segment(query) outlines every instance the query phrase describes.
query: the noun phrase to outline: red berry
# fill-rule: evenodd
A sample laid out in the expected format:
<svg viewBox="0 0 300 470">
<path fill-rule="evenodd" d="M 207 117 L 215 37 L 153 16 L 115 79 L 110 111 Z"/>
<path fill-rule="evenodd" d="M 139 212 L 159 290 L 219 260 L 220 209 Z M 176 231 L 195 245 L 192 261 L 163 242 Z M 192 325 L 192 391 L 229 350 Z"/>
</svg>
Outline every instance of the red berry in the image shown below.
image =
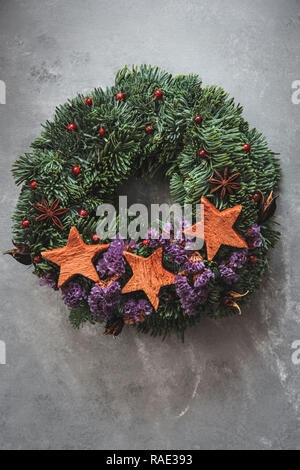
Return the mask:
<svg viewBox="0 0 300 470">
<path fill-rule="evenodd" d="M 96 242 L 95 243 L 100 241 L 100 238 L 96 233 L 92 235 L 91 238 L 92 242 Z"/>
<path fill-rule="evenodd" d="M 120 92 L 120 94 L 119 92 L 116 96 L 116 99 L 119 101 L 121 101 L 125 99 L 125 93 Z"/>
<path fill-rule="evenodd" d="M 98 132 L 98 133 L 102 138 L 104 136 L 106 132 L 104 128 L 101 127 Z"/>
<path fill-rule="evenodd" d="M 72 171 L 74 175 L 78 175 L 81 171 L 79 166 L 74 166 L 72 170 Z"/>
<path fill-rule="evenodd" d="M 200 115 L 198 115 L 193 118 L 195 119 L 193 119 L 195 123 L 200 124 L 202 123 L 202 116 Z"/>
<path fill-rule="evenodd" d="M 38 264 L 42 262 L 42 257 L 39 255 L 38 255 L 34 257 L 33 262 L 36 264 Z"/>
<path fill-rule="evenodd" d="M 87 98 L 85 101 L 88 106 L 92 106 L 92 105 L 93 102 L 91 98 Z"/>
<path fill-rule="evenodd" d="M 37 183 L 36 181 L 32 181 L 30 184 L 30 186 L 32 189 L 36 189 Z"/>
<path fill-rule="evenodd" d="M 28 228 L 30 225 L 30 221 L 28 220 L 23 220 L 22 223 L 22 227 L 24 228 Z"/>
<path fill-rule="evenodd" d="M 255 255 L 251 255 L 250 257 L 249 255 L 249 262 L 252 264 L 256 263 L 258 260 L 258 259 Z"/>
<path fill-rule="evenodd" d="M 84 209 L 82 209 L 78 211 L 79 216 L 85 218 L 88 216 L 88 211 Z"/>
<path fill-rule="evenodd" d="M 245 143 L 243 146 L 243 147 L 246 152 L 250 152 L 251 148 L 251 145 L 249 143 Z"/>
<path fill-rule="evenodd" d="M 146 125 L 144 129 L 145 129 L 146 134 L 150 135 L 154 133 L 154 129 L 152 125 Z"/>
<path fill-rule="evenodd" d="M 149 240 L 145 239 L 142 241 L 143 246 L 144 245 L 145 246 L 149 244 Z"/>
<path fill-rule="evenodd" d="M 206 158 L 207 154 L 205 150 L 203 149 L 198 152 L 198 156 L 201 158 Z"/>
<path fill-rule="evenodd" d="M 67 130 L 69 131 L 73 131 L 77 130 L 77 128 L 76 124 L 72 123 L 70 123 L 69 125 L 68 123 Z"/>
<path fill-rule="evenodd" d="M 161 100 L 163 97 L 163 92 L 160 90 L 158 89 L 154 91 L 154 98 L 158 100 Z"/>
<path fill-rule="evenodd" d="M 259 201 L 261 197 L 260 193 L 254 193 L 252 196 L 252 201 L 257 202 Z"/>
</svg>

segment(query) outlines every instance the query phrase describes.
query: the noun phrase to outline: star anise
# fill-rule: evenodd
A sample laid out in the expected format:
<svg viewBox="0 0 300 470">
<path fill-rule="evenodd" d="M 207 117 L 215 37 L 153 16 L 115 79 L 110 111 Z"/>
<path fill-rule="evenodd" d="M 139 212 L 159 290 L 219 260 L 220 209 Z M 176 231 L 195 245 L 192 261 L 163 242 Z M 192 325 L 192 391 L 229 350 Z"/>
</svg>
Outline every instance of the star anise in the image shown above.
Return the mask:
<svg viewBox="0 0 300 470">
<path fill-rule="evenodd" d="M 58 217 L 68 212 L 70 210 L 67 208 L 61 208 L 59 209 L 58 207 L 60 203 L 60 199 L 58 199 L 54 200 L 50 207 L 49 204 L 45 198 L 43 198 L 41 204 L 33 204 L 36 210 L 37 210 L 42 213 L 42 214 L 37 217 L 36 216 L 36 221 L 47 220 L 52 220 L 52 221 L 55 225 L 61 229 L 63 229 L 63 227 L 62 223 Z"/>
<path fill-rule="evenodd" d="M 240 184 L 233 181 L 236 180 L 240 175 L 239 171 L 229 176 L 228 174 L 228 170 L 227 166 L 224 170 L 223 176 L 218 170 L 214 169 L 214 172 L 216 176 L 216 177 L 208 180 L 209 183 L 215 185 L 215 186 L 210 192 L 211 194 L 219 190 L 221 190 L 221 191 L 220 195 L 222 200 L 225 197 L 226 193 L 232 194 L 233 190 L 236 190 L 241 188 Z"/>
</svg>

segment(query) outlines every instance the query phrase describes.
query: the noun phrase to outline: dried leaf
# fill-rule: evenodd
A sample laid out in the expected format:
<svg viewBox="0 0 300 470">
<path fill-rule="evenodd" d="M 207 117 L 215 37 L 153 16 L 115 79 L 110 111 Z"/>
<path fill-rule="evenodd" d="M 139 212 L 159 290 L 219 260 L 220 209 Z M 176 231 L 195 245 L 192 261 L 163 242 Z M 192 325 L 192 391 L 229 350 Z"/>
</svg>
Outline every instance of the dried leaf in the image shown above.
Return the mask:
<svg viewBox="0 0 300 470">
<path fill-rule="evenodd" d="M 273 216 L 276 210 L 276 200 L 278 197 L 278 195 L 274 197 L 273 196 L 273 190 L 269 195 L 266 200 L 262 197 L 261 202 L 260 211 L 258 221 L 259 224 L 266 222 L 269 218 Z"/>
<path fill-rule="evenodd" d="M 242 312 L 240 307 L 236 302 L 232 301 L 231 306 L 232 308 L 236 308 L 238 310 L 238 314 L 241 315 L 242 315 Z"/>
<path fill-rule="evenodd" d="M 190 261 L 194 263 L 197 262 L 202 262 L 203 260 L 203 258 L 198 251 L 195 251 L 189 258 Z"/>
<path fill-rule="evenodd" d="M 25 265 L 31 265 L 32 263 L 32 259 L 29 251 L 29 247 L 27 245 L 20 243 L 22 244 L 16 244 L 12 239 L 12 242 L 15 247 L 13 249 L 3 252 L 3 255 L 9 254 L 10 255 L 18 262 Z"/>
<path fill-rule="evenodd" d="M 229 294 L 230 296 L 236 299 L 239 298 L 246 296 L 249 292 L 248 289 L 244 294 L 236 293 L 238 292 L 230 291 Z"/>
<path fill-rule="evenodd" d="M 239 315 L 242 315 L 242 312 L 240 307 L 236 301 L 234 300 L 241 298 L 245 296 L 250 292 L 248 291 L 247 290 L 244 294 L 240 294 L 238 293 L 233 291 L 229 291 L 228 294 L 230 296 L 225 297 L 224 300 L 225 305 L 230 308 L 234 308 L 237 309 Z"/>
<path fill-rule="evenodd" d="M 123 328 L 124 324 L 124 322 L 122 318 L 114 318 L 106 323 L 105 330 L 105 331 L 102 336 L 108 335 L 112 335 L 114 338 L 120 334 Z"/>
<path fill-rule="evenodd" d="M 110 286 L 112 283 L 118 279 L 118 277 L 117 275 L 113 275 L 113 276 L 109 278 L 104 280 L 100 280 L 97 282 L 95 283 L 97 284 L 102 288 L 106 288 Z"/>
</svg>

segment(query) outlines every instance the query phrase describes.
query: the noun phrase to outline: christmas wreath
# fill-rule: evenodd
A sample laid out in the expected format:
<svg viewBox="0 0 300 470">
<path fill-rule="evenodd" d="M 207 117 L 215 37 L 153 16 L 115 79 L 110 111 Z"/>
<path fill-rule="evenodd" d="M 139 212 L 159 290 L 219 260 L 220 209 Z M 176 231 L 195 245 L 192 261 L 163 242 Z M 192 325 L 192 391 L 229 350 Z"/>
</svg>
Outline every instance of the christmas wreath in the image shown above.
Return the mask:
<svg viewBox="0 0 300 470">
<path fill-rule="evenodd" d="M 88 97 L 80 95 L 57 108 L 53 121 L 47 121 L 40 136 L 31 144 L 32 151 L 19 157 L 12 168 L 16 184 L 22 187 L 13 218 L 13 248 L 7 252 L 22 264 L 32 264 L 41 284 L 61 291 L 63 300 L 70 309 L 70 320 L 75 328 L 87 321 L 92 323 L 105 322 L 105 334 L 118 335 L 125 324 L 135 326 L 141 331 L 165 335 L 173 330 L 182 336 L 186 327 L 194 325 L 201 317 L 208 316 L 215 318 L 235 313 L 241 314 L 241 306 L 258 287 L 268 267 L 267 252 L 279 237 L 273 216 L 276 206 L 274 192 L 279 182 L 280 170 L 276 154 L 270 150 L 264 137 L 255 129 L 250 129 L 242 114 L 242 108 L 221 88 L 203 85 L 197 74 L 173 76 L 156 67 L 143 66 L 130 70 L 126 67 L 117 73 L 114 86 L 104 90 L 98 87 Z M 204 246 L 198 251 L 189 250 L 184 239 L 178 240 L 170 223 L 168 240 L 162 236 L 164 226 L 153 238 L 151 226 L 147 238 L 135 240 L 117 237 L 113 240 L 101 240 L 96 232 L 98 222 L 97 207 L 103 203 L 115 203 L 121 184 L 132 178 L 154 180 L 161 174 L 168 183 L 172 200 L 181 205 L 188 203 L 194 207 L 202 201 L 204 209 Z M 183 220 L 183 234 L 197 237 L 198 224 L 186 227 Z"/>
</svg>

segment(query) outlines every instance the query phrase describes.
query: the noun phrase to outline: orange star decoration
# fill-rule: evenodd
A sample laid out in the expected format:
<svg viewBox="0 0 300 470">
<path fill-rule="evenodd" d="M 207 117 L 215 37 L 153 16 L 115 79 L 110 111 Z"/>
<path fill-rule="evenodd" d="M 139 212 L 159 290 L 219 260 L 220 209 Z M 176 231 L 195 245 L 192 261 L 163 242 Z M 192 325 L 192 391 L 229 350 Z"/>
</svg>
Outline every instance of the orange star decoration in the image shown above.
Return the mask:
<svg viewBox="0 0 300 470">
<path fill-rule="evenodd" d="M 212 260 L 222 244 L 240 248 L 248 248 L 248 246 L 244 239 L 234 230 L 233 226 L 242 209 L 242 205 L 237 205 L 231 208 L 220 211 L 202 195 L 201 202 L 204 206 L 204 239 L 206 244 L 207 256 L 207 260 Z M 186 229 L 184 233 L 190 236 L 199 238 L 203 238 L 203 221 L 202 221 Z"/>
<path fill-rule="evenodd" d="M 128 293 L 143 289 L 154 308 L 156 312 L 159 304 L 159 291 L 162 286 L 169 285 L 174 283 L 175 275 L 164 269 L 162 265 L 162 248 L 160 247 L 150 256 L 146 258 L 139 256 L 129 252 L 125 252 L 124 255 L 130 265 L 133 272 L 133 275 L 123 288 L 121 293 Z"/>
<path fill-rule="evenodd" d="M 92 261 L 95 256 L 109 247 L 109 244 L 101 245 L 86 245 L 83 241 L 78 231 L 74 226 L 70 230 L 67 245 L 63 247 L 43 252 L 40 254 L 45 258 L 53 262 L 61 267 L 58 283 L 58 287 L 60 287 L 74 275 L 81 275 L 93 280 L 95 282 L 99 282 L 100 280 Z"/>
</svg>

